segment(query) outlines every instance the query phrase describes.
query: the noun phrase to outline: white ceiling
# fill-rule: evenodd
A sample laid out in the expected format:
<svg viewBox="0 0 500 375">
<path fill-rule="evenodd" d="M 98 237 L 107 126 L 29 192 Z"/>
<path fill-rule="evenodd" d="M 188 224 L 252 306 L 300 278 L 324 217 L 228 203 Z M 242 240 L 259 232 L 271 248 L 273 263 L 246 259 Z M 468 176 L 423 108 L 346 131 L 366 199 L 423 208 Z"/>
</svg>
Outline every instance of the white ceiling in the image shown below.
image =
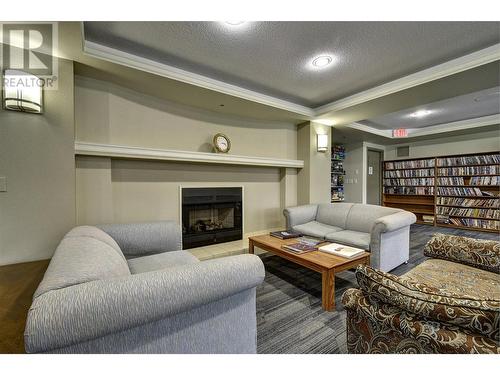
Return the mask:
<svg viewBox="0 0 500 375">
<path fill-rule="evenodd" d="M 248 22 L 240 26 L 232 27 L 222 22 L 84 22 L 86 40 L 169 65 L 258 92 L 309 107 L 316 107 L 418 71 L 490 46 L 500 42 L 499 22 Z M 311 70 L 310 65 L 311 58 L 320 54 L 332 54 L 337 61 L 324 70 Z"/>
<path fill-rule="evenodd" d="M 413 129 L 419 129 L 437 125 L 451 123 L 464 120 L 492 115 L 500 113 L 500 87 L 496 87 L 427 104 L 418 106 L 387 114 L 370 119 L 357 122 L 375 129 L 382 130 L 402 128 Z M 410 115 L 420 110 L 431 111 L 428 115 L 418 118 Z"/>
</svg>

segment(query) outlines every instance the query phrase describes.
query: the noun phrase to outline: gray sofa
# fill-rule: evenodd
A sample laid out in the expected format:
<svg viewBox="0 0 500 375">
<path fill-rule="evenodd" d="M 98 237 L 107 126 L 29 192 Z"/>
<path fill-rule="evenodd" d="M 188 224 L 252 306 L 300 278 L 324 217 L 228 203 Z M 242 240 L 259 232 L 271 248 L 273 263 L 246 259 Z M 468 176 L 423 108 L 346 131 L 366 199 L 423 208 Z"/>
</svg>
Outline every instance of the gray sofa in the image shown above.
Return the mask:
<svg viewBox="0 0 500 375">
<path fill-rule="evenodd" d="M 313 204 L 287 208 L 283 211 L 287 222 L 287 229 L 292 229 L 305 235 L 321 238 L 330 241 L 364 249 L 371 252 L 371 266 L 387 272 L 409 260 L 409 226 L 416 222 L 416 217 L 413 213 L 398 209 L 373 205 L 346 203 L 335 203 L 333 204 Z"/>
<path fill-rule="evenodd" d="M 99 228 L 90 226 L 77 227 L 67 233 L 57 248 L 43 279 L 34 295 L 25 330 L 25 350 L 30 353 L 256 353 L 256 288 L 264 279 L 264 266 L 257 256 L 246 254 L 201 262 L 188 252 L 181 250 L 181 230 L 175 222 L 150 223 L 104 225 Z"/>
</svg>

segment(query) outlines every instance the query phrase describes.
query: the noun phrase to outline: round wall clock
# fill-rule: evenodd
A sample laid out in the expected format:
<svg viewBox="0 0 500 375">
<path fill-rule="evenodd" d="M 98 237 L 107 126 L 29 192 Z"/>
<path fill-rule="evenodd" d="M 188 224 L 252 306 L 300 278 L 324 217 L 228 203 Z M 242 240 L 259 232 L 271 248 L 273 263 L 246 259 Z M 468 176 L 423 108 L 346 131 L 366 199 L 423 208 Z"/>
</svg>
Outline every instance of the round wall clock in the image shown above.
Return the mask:
<svg viewBox="0 0 500 375">
<path fill-rule="evenodd" d="M 214 136 L 213 141 L 213 145 L 215 148 L 216 152 L 226 153 L 230 150 L 231 146 L 231 144 L 229 138 L 225 135 L 221 133 L 219 133 Z"/>
</svg>

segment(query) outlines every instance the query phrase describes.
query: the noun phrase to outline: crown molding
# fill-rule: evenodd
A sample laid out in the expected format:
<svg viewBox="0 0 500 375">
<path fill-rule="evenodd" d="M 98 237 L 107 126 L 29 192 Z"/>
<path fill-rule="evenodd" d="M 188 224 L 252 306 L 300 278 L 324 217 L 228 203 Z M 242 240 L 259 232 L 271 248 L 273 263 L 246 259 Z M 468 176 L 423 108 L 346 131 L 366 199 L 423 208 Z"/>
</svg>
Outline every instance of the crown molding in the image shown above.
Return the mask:
<svg viewBox="0 0 500 375">
<path fill-rule="evenodd" d="M 346 125 L 346 127 L 366 132 L 381 136 L 387 138 L 393 138 L 392 135 L 392 130 L 385 130 L 377 129 L 373 127 L 363 124 L 355 122 L 350 124 Z"/>
<path fill-rule="evenodd" d="M 500 60 L 500 44 L 496 44 L 486 48 L 432 67 L 372 88 L 316 108 L 314 110 L 317 116 L 323 115 L 330 112 L 334 112 L 366 102 L 384 96 L 416 86 L 454 74 L 495 61 Z"/>
<path fill-rule="evenodd" d="M 161 76 L 225 94 L 288 111 L 305 116 L 313 117 L 315 113 L 313 109 L 308 107 L 304 106 L 244 88 L 188 71 L 122 51 L 96 43 L 88 41 L 84 41 L 83 51 L 86 55 L 146 72 Z"/>
<path fill-rule="evenodd" d="M 86 55 L 146 72 L 172 79 L 254 102 L 306 116 L 312 119 L 323 115 L 341 110 L 435 80 L 486 64 L 500 60 L 500 43 L 469 54 L 380 85 L 339 100 L 314 108 L 308 107 L 221 81 L 142 57 L 89 41 L 83 40 L 83 51 Z"/>
<path fill-rule="evenodd" d="M 500 113 L 492 115 L 458 121 L 442 124 L 431 126 L 425 128 L 419 129 L 409 129 L 408 136 L 409 138 L 442 133 L 461 130 L 469 129 L 486 126 L 496 125 L 500 125 Z"/>
<path fill-rule="evenodd" d="M 494 125 L 500 125 L 500 114 L 491 115 L 475 118 L 430 126 L 423 128 L 418 128 L 408 129 L 408 136 L 403 138 L 397 138 L 392 136 L 392 130 L 381 130 L 364 124 L 354 123 L 345 126 L 346 127 L 374 134 L 390 139 L 406 139 L 429 135 L 437 134 L 468 129 Z"/>
<path fill-rule="evenodd" d="M 270 158 L 225 154 L 162 149 L 157 149 L 120 145 L 80 142 L 75 142 L 75 155 L 99 156 L 117 158 L 148 160 L 163 160 L 196 163 L 205 163 L 235 165 L 242 165 L 264 167 L 295 168 L 299 169 L 304 167 L 304 160 Z"/>
</svg>

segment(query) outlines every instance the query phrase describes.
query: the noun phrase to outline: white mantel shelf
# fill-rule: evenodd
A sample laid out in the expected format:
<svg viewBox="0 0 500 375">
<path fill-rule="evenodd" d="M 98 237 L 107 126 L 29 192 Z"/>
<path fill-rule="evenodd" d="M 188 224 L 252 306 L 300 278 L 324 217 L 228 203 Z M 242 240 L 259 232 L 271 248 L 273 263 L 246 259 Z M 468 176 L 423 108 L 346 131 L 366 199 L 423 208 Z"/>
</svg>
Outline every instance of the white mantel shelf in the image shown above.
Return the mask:
<svg viewBox="0 0 500 375">
<path fill-rule="evenodd" d="M 235 165 L 242 165 L 266 167 L 295 168 L 304 168 L 304 161 L 300 160 L 267 158 L 226 154 L 184 151 L 163 149 L 157 149 L 107 144 L 79 142 L 75 142 L 75 155 L 101 156 L 115 158 L 154 160 L 162 160 L 197 163 L 209 163 Z"/>
</svg>

